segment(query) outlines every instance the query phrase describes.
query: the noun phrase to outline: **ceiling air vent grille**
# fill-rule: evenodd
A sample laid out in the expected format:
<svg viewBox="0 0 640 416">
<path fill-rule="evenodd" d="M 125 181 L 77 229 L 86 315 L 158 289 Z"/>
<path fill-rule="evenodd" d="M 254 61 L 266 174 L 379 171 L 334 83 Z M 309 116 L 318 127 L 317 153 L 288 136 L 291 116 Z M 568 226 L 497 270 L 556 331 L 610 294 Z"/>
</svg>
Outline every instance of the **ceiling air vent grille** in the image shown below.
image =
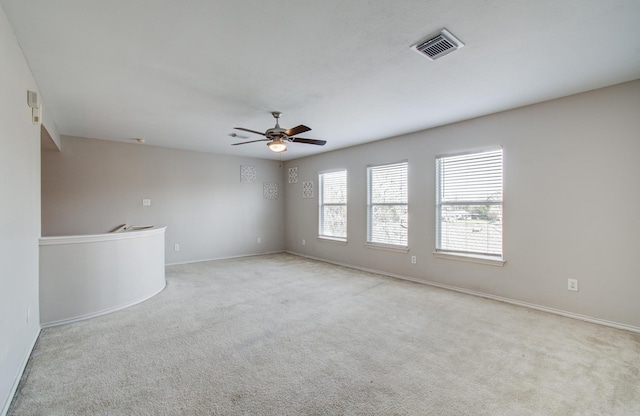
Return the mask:
<svg viewBox="0 0 640 416">
<path fill-rule="evenodd" d="M 431 60 L 435 60 L 444 56 L 464 46 L 464 44 L 446 29 L 444 29 L 436 35 L 432 35 L 411 46 L 411 49 Z"/>
</svg>

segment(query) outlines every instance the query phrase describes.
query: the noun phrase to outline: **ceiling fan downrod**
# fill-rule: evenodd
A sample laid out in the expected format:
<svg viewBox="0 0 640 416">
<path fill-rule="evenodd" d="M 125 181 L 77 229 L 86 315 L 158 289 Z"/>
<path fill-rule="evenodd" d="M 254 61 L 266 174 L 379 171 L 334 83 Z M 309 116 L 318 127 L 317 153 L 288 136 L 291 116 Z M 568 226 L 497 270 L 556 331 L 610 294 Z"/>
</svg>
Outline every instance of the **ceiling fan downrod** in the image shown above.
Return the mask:
<svg viewBox="0 0 640 416">
<path fill-rule="evenodd" d="M 282 113 L 277 111 L 273 111 L 272 114 L 273 116 L 276 120 L 276 124 L 275 128 L 280 128 L 279 123 L 279 118 L 282 114 Z"/>
</svg>

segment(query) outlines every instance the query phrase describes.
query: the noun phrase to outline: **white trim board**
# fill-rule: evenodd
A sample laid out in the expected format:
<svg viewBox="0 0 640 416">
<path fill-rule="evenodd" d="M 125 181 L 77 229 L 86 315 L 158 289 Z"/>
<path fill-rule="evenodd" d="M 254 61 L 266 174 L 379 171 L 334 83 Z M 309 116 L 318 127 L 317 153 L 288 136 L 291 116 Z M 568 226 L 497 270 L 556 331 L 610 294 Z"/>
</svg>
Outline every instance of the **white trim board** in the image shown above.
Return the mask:
<svg viewBox="0 0 640 416">
<path fill-rule="evenodd" d="M 291 251 L 286 251 L 287 253 L 311 259 L 367 272 L 414 282 L 476 296 L 524 307 L 566 317 L 623 330 L 625 330 L 636 333 L 640 333 L 640 327 L 637 327 L 625 324 L 601 319 L 562 310 L 512 299 L 499 296 L 457 287 L 419 279 L 397 274 L 356 266 L 344 263 L 331 261 Z"/>
<path fill-rule="evenodd" d="M 288 251 L 283 250 L 276 251 L 257 253 L 246 254 L 224 257 L 211 258 L 207 259 L 191 260 L 180 262 L 166 263 L 165 266 L 171 266 L 187 264 L 199 263 L 203 262 L 223 260 L 239 258 L 265 255 L 285 253 Z"/>
<path fill-rule="evenodd" d="M 40 237 L 39 242 L 40 247 L 41 246 L 67 244 L 80 244 L 97 242 L 121 240 L 135 238 L 164 233 L 167 227 L 165 226 L 148 229 L 136 230 L 132 231 L 105 233 L 103 234 L 81 235 L 55 236 L 48 236 Z"/>
<path fill-rule="evenodd" d="M 136 300 L 126 304 L 110 308 L 97 312 L 93 313 L 62 320 L 51 322 L 46 323 L 41 325 L 42 329 L 68 324 L 85 320 L 101 316 L 122 310 L 136 305 L 144 302 L 152 298 L 162 292 L 166 287 L 166 278 L 165 281 L 165 285 L 158 291 L 150 295 L 138 300 Z"/>
<path fill-rule="evenodd" d="M 39 328 L 32 342 L 30 347 L 27 351 L 24 358 L 17 375 L 16 376 L 11 390 L 2 409 L 1 416 L 6 416 L 14 398 L 25 370 L 34 348 L 39 338 L 41 332 L 41 328 Z"/>
</svg>

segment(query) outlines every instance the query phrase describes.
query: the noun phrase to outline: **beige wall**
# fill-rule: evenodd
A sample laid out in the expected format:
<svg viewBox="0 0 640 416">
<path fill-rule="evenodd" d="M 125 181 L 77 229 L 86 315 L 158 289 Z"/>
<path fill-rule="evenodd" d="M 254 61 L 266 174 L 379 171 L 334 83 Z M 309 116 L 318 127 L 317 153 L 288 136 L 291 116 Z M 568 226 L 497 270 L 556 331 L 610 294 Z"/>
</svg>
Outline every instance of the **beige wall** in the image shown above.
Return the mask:
<svg viewBox="0 0 640 416">
<path fill-rule="evenodd" d="M 44 151 L 42 158 L 42 232 L 45 236 L 105 233 L 122 223 L 133 225 L 166 225 L 166 260 L 168 264 L 278 251 L 284 249 L 284 229 L 283 168 L 275 161 L 240 158 L 119 142 L 62 136 L 62 151 Z M 257 180 L 253 183 L 240 183 L 240 165 L 256 166 Z M 277 200 L 263 199 L 263 182 L 276 182 L 281 194 Z M 142 206 L 142 198 L 151 199 L 151 207 Z M 180 244 L 180 251 L 174 251 L 175 244 Z"/>
<path fill-rule="evenodd" d="M 637 259 L 640 246 L 640 80 L 603 89 L 378 142 L 288 162 L 287 167 L 298 166 L 300 182 L 287 185 L 286 212 L 286 248 L 290 251 L 328 260 L 484 293 L 640 328 L 640 263 Z M 433 258 L 435 236 L 435 156 L 483 148 L 503 145 L 504 153 L 504 256 L 507 263 L 500 267 Z M 365 247 L 366 231 L 366 165 L 409 160 L 409 253 L 400 253 Z M 318 199 L 302 199 L 302 181 L 313 180 L 317 187 L 317 172 L 339 168 L 348 169 L 348 243 L 344 245 L 317 240 Z M 579 292 L 567 291 L 567 278 L 579 279 Z M 417 255 L 417 265 L 410 264 L 410 255 Z"/>
<path fill-rule="evenodd" d="M 0 414 L 6 411 L 19 378 L 39 331 L 38 286 L 38 240 L 40 233 L 40 126 L 31 122 L 31 111 L 26 102 L 27 90 L 37 91 L 37 87 L 2 8 L 0 8 Z"/>
</svg>

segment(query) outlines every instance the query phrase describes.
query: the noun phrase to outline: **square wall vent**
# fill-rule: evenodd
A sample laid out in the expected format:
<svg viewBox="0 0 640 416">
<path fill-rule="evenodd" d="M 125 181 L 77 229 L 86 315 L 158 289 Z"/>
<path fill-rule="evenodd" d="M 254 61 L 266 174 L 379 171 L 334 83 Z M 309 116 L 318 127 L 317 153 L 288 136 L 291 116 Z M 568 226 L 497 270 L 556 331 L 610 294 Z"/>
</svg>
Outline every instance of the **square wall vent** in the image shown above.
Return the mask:
<svg viewBox="0 0 640 416">
<path fill-rule="evenodd" d="M 431 35 L 423 39 L 411 46 L 411 49 L 423 56 L 431 60 L 435 60 L 447 55 L 456 50 L 461 48 L 465 45 L 457 38 L 447 30 L 443 29 L 441 32 L 435 35 Z"/>
</svg>

